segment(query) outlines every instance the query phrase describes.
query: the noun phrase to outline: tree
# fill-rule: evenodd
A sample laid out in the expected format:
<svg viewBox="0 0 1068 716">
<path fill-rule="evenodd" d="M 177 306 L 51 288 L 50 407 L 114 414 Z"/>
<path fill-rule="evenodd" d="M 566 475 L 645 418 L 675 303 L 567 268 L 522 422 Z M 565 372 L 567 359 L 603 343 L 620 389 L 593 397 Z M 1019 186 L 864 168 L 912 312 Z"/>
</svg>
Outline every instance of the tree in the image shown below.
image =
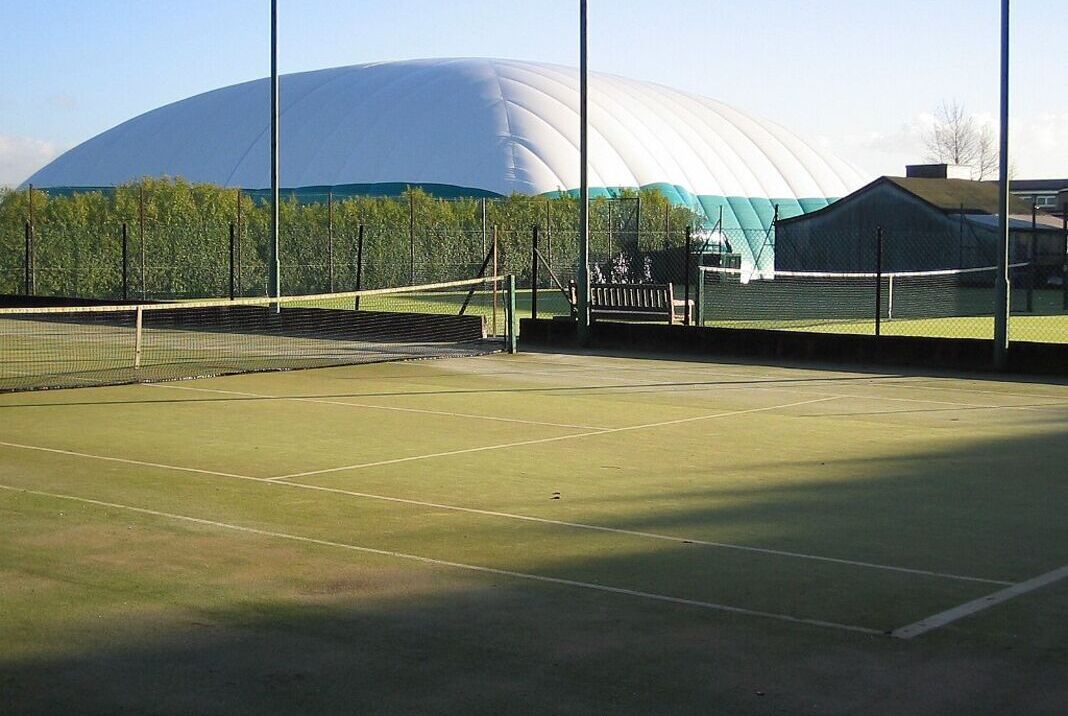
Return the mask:
<svg viewBox="0 0 1068 716">
<path fill-rule="evenodd" d="M 944 102 L 936 112 L 934 125 L 924 134 L 929 161 L 970 167 L 973 180 L 992 179 L 998 174 L 999 156 L 997 142 L 989 125 L 977 123 L 974 117 L 967 114 L 963 105 L 955 101 Z"/>
</svg>

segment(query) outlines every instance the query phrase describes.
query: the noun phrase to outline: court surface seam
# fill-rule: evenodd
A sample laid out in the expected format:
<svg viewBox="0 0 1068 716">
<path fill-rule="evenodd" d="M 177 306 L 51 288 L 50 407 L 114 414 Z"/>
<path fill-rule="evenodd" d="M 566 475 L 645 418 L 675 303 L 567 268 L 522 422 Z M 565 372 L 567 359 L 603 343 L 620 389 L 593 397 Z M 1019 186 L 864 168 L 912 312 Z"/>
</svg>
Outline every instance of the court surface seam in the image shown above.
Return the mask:
<svg viewBox="0 0 1068 716">
<path fill-rule="evenodd" d="M 144 508 L 63 494 L 22 488 L 0 484 L 1 490 L 115 509 L 183 522 L 256 535 L 342 549 L 479 573 L 634 597 L 649 600 L 724 612 L 871 635 L 885 635 L 885 631 L 866 627 L 763 611 L 595 583 L 457 562 L 418 555 L 267 530 Z"/>
<path fill-rule="evenodd" d="M 999 591 L 962 604 L 903 627 L 893 630 L 890 635 L 902 639 L 911 639 L 977 613 L 1006 602 L 1014 598 L 1052 584 L 1068 577 L 1068 564 L 1033 578 L 1009 586 Z"/>
<path fill-rule="evenodd" d="M 228 473 L 84 453 L 60 449 L 5 442 L 0 442 L 0 446 L 98 460 L 245 480 L 265 484 L 402 504 L 523 521 L 665 541 L 814 561 L 960 581 L 1011 586 L 1014 582 L 919 569 L 810 554 L 689 538 L 671 535 L 638 531 L 510 513 L 361 492 L 325 486 Z"/>
<path fill-rule="evenodd" d="M 601 429 L 587 432 L 505 443 L 390 459 L 276 476 L 268 479 L 277 481 L 401 463 L 502 449 L 542 444 L 567 440 L 682 424 L 801 406 L 838 399 L 841 396 L 825 396 L 818 398 L 764 407 L 721 412 L 622 427 Z"/>
</svg>

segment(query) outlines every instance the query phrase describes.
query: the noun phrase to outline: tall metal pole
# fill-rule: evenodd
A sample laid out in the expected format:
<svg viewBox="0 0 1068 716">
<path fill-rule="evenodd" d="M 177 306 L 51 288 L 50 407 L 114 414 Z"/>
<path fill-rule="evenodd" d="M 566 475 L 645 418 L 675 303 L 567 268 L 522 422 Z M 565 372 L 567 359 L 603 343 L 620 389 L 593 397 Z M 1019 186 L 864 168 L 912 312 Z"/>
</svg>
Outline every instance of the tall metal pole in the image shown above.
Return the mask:
<svg viewBox="0 0 1068 716">
<path fill-rule="evenodd" d="M 589 308 L 590 288 L 589 261 L 589 215 L 588 156 L 588 71 L 587 62 L 588 54 L 587 31 L 587 0 L 580 0 L 580 185 L 579 208 L 579 242 L 578 291 L 576 299 L 579 339 L 583 342 L 588 341 L 590 324 Z"/>
<path fill-rule="evenodd" d="M 279 239 L 279 205 L 280 201 L 279 178 L 279 88 L 278 65 L 278 11 L 277 0 L 271 0 L 271 185 L 272 199 L 271 238 L 268 285 L 269 296 L 273 298 L 281 298 Z M 280 312 L 280 303 L 275 302 L 272 309 L 276 313 Z"/>
<path fill-rule="evenodd" d="M 1001 7 L 1000 149 L 999 160 L 999 224 L 994 316 L 994 367 L 1001 371 L 1007 367 L 1008 349 L 1008 328 L 1010 289 L 1008 270 L 1009 264 L 1009 176 L 1009 54 L 1010 0 L 1002 0 Z"/>
</svg>

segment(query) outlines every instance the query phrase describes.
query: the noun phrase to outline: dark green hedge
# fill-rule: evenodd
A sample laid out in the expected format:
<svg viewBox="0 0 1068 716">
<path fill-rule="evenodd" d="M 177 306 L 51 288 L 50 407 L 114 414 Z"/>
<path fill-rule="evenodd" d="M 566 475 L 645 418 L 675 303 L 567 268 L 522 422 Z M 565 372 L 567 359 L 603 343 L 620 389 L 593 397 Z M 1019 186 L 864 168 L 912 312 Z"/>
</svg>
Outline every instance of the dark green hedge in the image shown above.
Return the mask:
<svg viewBox="0 0 1068 716">
<path fill-rule="evenodd" d="M 0 294 L 24 292 L 25 224 L 30 221 L 32 200 L 34 292 L 39 295 L 117 298 L 122 296 L 122 226 L 127 225 L 129 298 L 179 298 L 227 295 L 229 288 L 229 225 L 236 227 L 238 294 L 264 295 L 269 247 L 270 206 L 234 189 L 169 179 L 152 179 L 107 190 L 51 196 L 37 189 L 0 193 Z M 399 197 L 289 198 L 280 207 L 280 238 L 283 292 L 288 295 L 350 290 L 355 286 L 356 239 L 359 225 L 364 225 L 364 288 L 473 277 L 485 254 L 482 199 L 438 199 L 414 188 Z M 485 201 L 487 244 L 496 226 L 501 273 L 516 273 L 521 286 L 529 284 L 532 226 L 540 226 L 542 248 L 564 280 L 570 276 L 577 254 L 578 203 L 571 195 L 554 198 L 515 195 Z M 681 244 L 685 226 L 696 219 L 688 209 L 671 205 L 658 191 L 623 193 L 618 199 L 595 198 L 591 205 L 591 254 L 607 274 L 621 253 L 630 271 L 644 270 L 644 257 Z"/>
</svg>

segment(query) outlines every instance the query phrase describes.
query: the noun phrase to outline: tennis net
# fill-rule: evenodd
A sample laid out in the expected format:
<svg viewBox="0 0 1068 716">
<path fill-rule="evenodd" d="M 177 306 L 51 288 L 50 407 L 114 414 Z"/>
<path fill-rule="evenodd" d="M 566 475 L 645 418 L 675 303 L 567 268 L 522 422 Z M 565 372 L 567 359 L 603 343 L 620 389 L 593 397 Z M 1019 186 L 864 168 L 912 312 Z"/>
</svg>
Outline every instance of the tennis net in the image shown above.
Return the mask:
<svg viewBox="0 0 1068 716">
<path fill-rule="evenodd" d="M 704 325 L 727 325 L 762 328 L 798 328 L 834 324 L 853 325 L 874 323 L 877 308 L 882 319 L 937 319 L 988 316 L 993 315 L 996 266 L 974 268 L 877 273 L 849 273 L 778 271 L 763 277 L 738 269 L 701 266 L 699 288 L 699 320 Z M 1013 271 L 1024 271 L 1028 264 L 1013 264 Z"/>
<path fill-rule="evenodd" d="M 151 382 L 237 373 L 319 367 L 430 357 L 469 356 L 502 350 L 515 335 L 508 292 L 509 281 L 500 276 L 426 285 L 307 296 L 80 307 L 0 308 L 0 391 Z"/>
</svg>

